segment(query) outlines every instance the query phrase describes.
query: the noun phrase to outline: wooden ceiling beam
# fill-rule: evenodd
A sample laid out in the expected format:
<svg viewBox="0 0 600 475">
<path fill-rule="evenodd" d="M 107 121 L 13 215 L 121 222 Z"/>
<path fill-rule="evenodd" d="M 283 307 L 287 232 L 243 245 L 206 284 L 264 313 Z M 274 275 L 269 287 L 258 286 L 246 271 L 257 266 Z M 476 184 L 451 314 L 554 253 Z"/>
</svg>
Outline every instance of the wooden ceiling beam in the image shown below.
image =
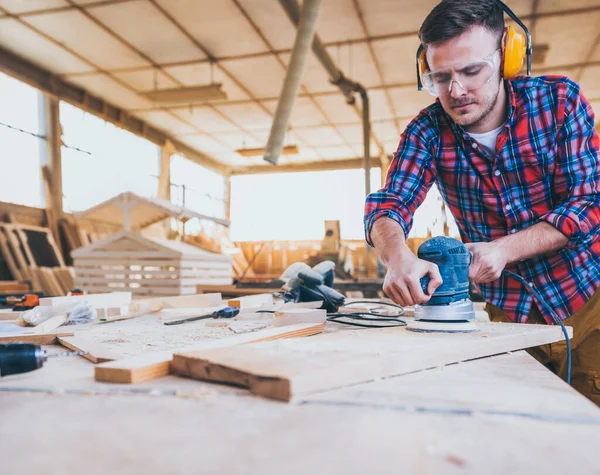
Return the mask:
<svg viewBox="0 0 600 475">
<path fill-rule="evenodd" d="M 267 165 L 239 166 L 231 169 L 230 176 L 259 174 L 280 173 L 306 172 L 340 170 L 347 169 L 364 169 L 364 160 L 361 158 L 349 158 L 351 159 L 329 160 L 325 160 L 310 162 L 287 164 L 278 164 L 277 166 Z M 372 167 L 376 168 L 381 166 L 381 160 L 375 156 L 372 160 Z"/>
</svg>

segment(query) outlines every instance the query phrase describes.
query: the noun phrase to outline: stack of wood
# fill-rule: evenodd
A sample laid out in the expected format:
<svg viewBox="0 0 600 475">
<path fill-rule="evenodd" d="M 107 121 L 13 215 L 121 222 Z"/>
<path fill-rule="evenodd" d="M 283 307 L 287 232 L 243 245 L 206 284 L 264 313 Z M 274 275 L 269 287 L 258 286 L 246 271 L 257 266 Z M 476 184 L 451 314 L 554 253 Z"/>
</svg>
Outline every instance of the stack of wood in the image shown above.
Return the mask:
<svg viewBox="0 0 600 475">
<path fill-rule="evenodd" d="M 5 264 L 14 280 L 31 282 L 32 290 L 53 296 L 66 295 L 73 287 L 73 278 L 72 269 L 67 267 L 52 235 L 50 229 L 29 225 L 0 223 L 0 250 Z"/>
<path fill-rule="evenodd" d="M 148 238 L 132 232 L 122 231 L 73 252 L 77 287 L 90 292 L 103 292 L 128 291 L 140 296 L 158 295 L 170 296 L 196 294 L 197 285 L 232 284 L 232 257 L 205 251 L 181 242 Z"/>
</svg>

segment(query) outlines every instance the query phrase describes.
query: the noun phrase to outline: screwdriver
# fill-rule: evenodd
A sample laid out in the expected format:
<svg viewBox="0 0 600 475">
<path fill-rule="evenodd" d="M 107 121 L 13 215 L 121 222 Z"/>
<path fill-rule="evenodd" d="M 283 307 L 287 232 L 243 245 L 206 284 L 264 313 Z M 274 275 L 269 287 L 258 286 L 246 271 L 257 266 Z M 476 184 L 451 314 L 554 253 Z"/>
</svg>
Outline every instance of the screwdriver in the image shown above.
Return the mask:
<svg viewBox="0 0 600 475">
<path fill-rule="evenodd" d="M 211 318 L 217 319 L 220 318 L 233 318 L 239 314 L 239 309 L 235 307 L 226 307 L 212 313 L 200 316 L 189 318 L 185 318 L 178 320 L 169 321 L 164 323 L 166 325 L 175 325 L 184 323 L 194 321 Z"/>
<path fill-rule="evenodd" d="M 5 344 L 0 344 L 0 378 L 8 375 L 25 373 L 41 368 L 47 359 L 53 357 L 82 356 L 88 354 L 87 352 L 64 352 L 48 354 L 43 348 L 37 345 L 29 343 L 9 343 Z"/>
</svg>

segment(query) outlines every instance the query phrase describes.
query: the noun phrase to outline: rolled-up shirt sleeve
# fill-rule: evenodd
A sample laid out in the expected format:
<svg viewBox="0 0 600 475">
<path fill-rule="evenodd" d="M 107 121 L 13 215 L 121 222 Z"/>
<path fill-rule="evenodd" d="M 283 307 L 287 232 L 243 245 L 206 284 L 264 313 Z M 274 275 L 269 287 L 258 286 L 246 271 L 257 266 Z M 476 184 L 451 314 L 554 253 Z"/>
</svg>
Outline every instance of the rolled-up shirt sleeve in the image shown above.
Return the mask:
<svg viewBox="0 0 600 475">
<path fill-rule="evenodd" d="M 565 103 L 564 120 L 558 136 L 558 152 L 553 179 L 553 190 L 557 205 L 554 209 L 542 216 L 541 219 L 548 222 L 564 234 L 569 240 L 567 247 L 574 248 L 597 237 L 600 229 L 600 197 L 599 152 L 600 141 L 595 128 L 595 117 L 591 106 L 581 93 L 579 87 L 576 83 L 569 81 L 565 90 L 567 95 Z"/>
<path fill-rule="evenodd" d="M 409 124 L 401 137 L 398 149 L 393 158 L 388 171 L 384 187 L 378 191 L 370 194 L 366 199 L 364 215 L 364 225 L 366 241 L 369 245 L 373 246 L 370 234 L 375 221 L 380 218 L 387 217 L 397 222 L 402 228 L 407 238 L 412 227 L 414 213 L 424 200 L 428 191 L 435 179 L 436 173 L 433 159 L 432 146 L 419 122 L 424 122 L 418 118 Z"/>
</svg>

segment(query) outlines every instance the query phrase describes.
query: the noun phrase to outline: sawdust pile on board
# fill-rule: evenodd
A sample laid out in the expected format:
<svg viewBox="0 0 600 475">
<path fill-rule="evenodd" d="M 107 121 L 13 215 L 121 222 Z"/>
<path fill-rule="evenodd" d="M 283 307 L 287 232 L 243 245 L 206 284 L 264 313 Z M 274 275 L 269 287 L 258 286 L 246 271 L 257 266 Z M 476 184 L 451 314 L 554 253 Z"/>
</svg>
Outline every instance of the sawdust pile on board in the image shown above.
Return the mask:
<svg viewBox="0 0 600 475">
<path fill-rule="evenodd" d="M 138 321 L 138 325 L 126 324 L 118 325 L 118 322 L 94 326 L 88 331 L 82 332 L 80 337 L 100 345 L 107 349 L 117 352 L 124 357 L 137 355 L 154 351 L 168 350 L 190 345 L 203 341 L 216 340 L 233 336 L 237 334 L 258 331 L 266 326 L 264 322 L 232 322 L 226 327 L 206 327 L 203 322 L 192 322 L 180 325 L 166 326 L 155 320 Z"/>
</svg>

